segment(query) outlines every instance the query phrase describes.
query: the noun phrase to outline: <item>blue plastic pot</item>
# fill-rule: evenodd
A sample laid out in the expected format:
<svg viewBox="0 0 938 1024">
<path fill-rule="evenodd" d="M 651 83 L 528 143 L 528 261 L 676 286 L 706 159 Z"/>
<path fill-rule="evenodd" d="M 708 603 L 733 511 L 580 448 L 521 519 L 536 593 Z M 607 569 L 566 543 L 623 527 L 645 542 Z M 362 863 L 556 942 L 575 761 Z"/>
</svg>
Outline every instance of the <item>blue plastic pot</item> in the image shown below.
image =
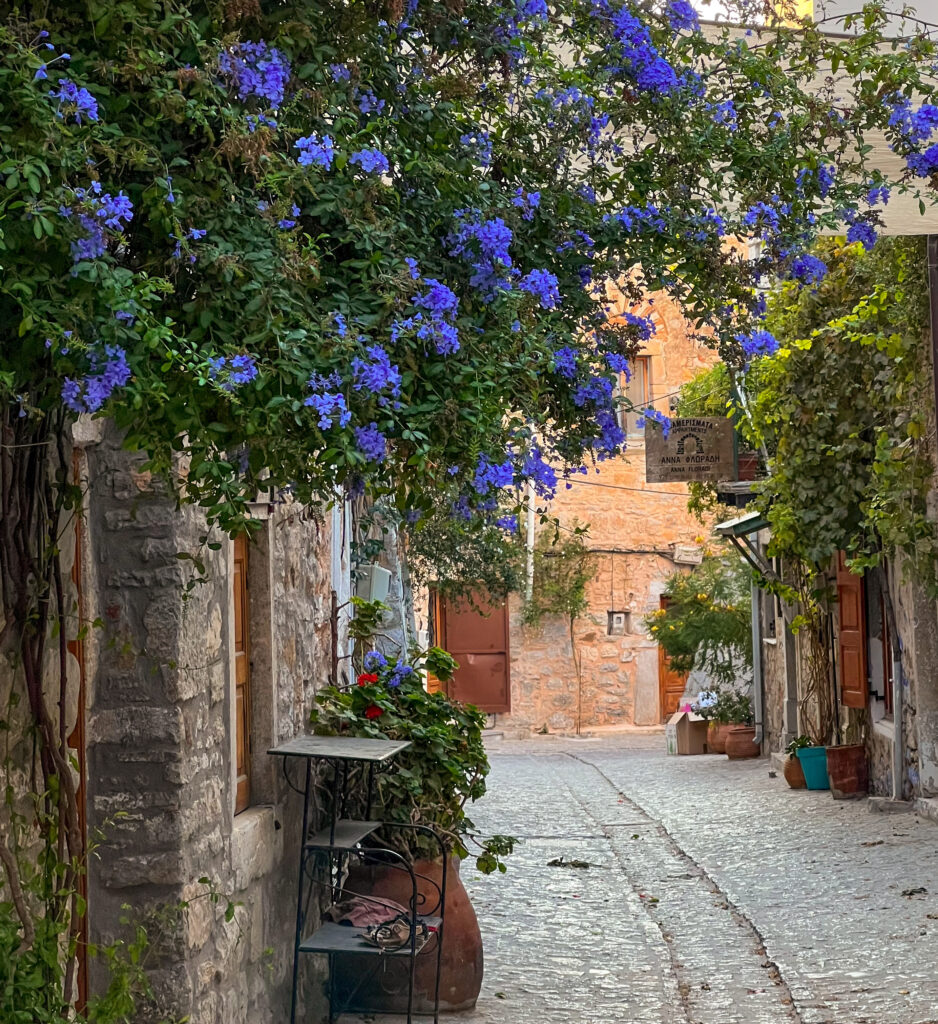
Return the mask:
<svg viewBox="0 0 938 1024">
<path fill-rule="evenodd" d="M 825 747 L 806 747 L 797 749 L 797 754 L 803 770 L 807 789 L 812 790 L 829 790 L 829 783 L 827 765 L 827 752 Z"/>
</svg>

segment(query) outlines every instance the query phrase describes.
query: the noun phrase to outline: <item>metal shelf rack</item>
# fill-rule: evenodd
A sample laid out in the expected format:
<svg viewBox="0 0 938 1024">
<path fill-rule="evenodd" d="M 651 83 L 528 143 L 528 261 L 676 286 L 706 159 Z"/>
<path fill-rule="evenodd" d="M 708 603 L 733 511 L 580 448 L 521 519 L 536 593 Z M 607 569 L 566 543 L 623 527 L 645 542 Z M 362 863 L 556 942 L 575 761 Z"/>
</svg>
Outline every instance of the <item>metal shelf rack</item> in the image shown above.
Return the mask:
<svg viewBox="0 0 938 1024">
<path fill-rule="evenodd" d="M 439 993 L 447 867 L 446 849 L 440 837 L 430 828 L 371 820 L 375 772 L 411 745 L 407 742 L 347 737 L 300 736 L 268 751 L 268 755 L 284 757 L 283 768 L 289 782 L 287 763 L 291 758 L 304 762 L 304 788 L 289 784 L 304 797 L 298 879 L 290 1022 L 296 1024 L 300 957 L 311 953 L 329 957 L 329 1023 L 351 1006 L 361 986 L 389 959 L 408 958 L 407 1022 L 412 1023 L 417 956 L 435 955 L 434 1022 L 439 1021 Z M 398 949 L 385 950 L 365 941 L 362 929 L 327 921 L 303 936 L 314 892 L 328 890 L 334 903 L 343 894 L 345 869 L 352 855 L 364 862 L 378 862 L 404 872 L 410 880 L 410 943 Z M 402 828 L 427 834 L 435 840 L 443 857 L 442 885 L 416 873 L 411 863 L 393 849 L 363 848 L 361 843 L 380 828 Z M 364 970 L 352 993 L 345 993 L 340 1007 L 333 982 L 338 957 L 372 958 L 371 970 Z M 349 801 L 348 787 L 350 768 L 361 765 L 366 787 L 366 809 L 362 820 L 344 817 Z M 313 776 L 325 765 L 331 767 L 331 780 L 328 823 L 311 832 L 319 813 Z M 425 924 L 430 936 L 424 946 L 417 947 L 417 924 Z M 429 904 L 417 880 L 438 894 Z M 419 907 L 430 913 L 417 913 Z"/>
</svg>

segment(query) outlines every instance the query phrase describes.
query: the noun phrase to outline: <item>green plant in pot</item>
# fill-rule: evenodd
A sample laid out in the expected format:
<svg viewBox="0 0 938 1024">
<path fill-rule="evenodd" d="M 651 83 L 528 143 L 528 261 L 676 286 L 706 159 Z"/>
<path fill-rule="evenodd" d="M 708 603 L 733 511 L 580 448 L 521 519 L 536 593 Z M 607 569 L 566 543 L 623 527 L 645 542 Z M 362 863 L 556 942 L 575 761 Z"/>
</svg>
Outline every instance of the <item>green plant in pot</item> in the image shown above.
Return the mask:
<svg viewBox="0 0 938 1024">
<path fill-rule="evenodd" d="M 430 826 L 440 836 L 447 854 L 446 891 L 440 989 L 441 1010 L 454 1011 L 472 1008 L 479 994 L 482 975 L 482 945 L 478 922 L 458 873 L 458 865 L 474 848 L 476 869 L 486 873 L 505 870 L 504 857 L 512 851 L 515 839 L 504 835 L 478 837 L 465 806 L 485 794 L 489 765 L 481 734 L 486 716 L 476 708 L 424 689 L 423 670 L 446 683 L 458 667 L 450 655 L 436 647 L 407 659 L 390 657 L 373 648 L 356 658 L 357 675 L 350 687 L 328 687 L 318 693 L 312 717 L 314 733 L 409 741 L 411 745 L 376 776 L 372 818 L 405 826 Z M 418 887 L 428 909 L 437 903 L 444 870 L 439 845 L 425 833 L 391 826 L 377 832 L 374 844 L 401 854 L 418 874 Z M 411 896 L 409 873 L 367 859 L 361 864 L 351 864 L 346 889 L 407 904 Z M 389 957 L 381 980 L 361 1008 L 381 1012 L 400 1012 L 406 1005 L 406 976 L 400 961 Z M 435 957 L 419 957 L 415 985 L 415 1012 L 432 1009 L 435 980 Z M 346 979 L 340 962 L 335 984 L 355 989 L 359 983 L 354 963 L 349 965 Z M 358 609 L 360 632 L 372 612 L 368 607 Z M 364 778 L 358 777 L 359 800 L 364 801 Z"/>
<path fill-rule="evenodd" d="M 802 789 L 806 787 L 804 772 L 800 761 L 797 755 L 797 751 L 812 746 L 811 738 L 802 734 L 792 739 L 785 748 L 787 755 L 783 768 L 783 774 L 790 788 L 797 789 Z"/>
</svg>

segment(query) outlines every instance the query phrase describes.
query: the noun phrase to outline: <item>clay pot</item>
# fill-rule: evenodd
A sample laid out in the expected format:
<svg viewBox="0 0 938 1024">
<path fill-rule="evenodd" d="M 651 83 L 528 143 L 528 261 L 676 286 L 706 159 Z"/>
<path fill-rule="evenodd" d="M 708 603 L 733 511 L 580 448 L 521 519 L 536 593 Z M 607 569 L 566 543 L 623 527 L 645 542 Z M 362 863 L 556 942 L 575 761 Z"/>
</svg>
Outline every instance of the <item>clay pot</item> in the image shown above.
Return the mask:
<svg viewBox="0 0 938 1024">
<path fill-rule="evenodd" d="M 834 799 L 849 799 L 861 797 L 868 792 L 868 767 L 866 749 L 862 744 L 827 748 L 827 762 L 831 793 Z"/>
<path fill-rule="evenodd" d="M 733 725 L 728 727 L 725 749 L 729 760 L 752 758 L 760 756 L 761 752 L 760 746 L 754 742 L 755 734 L 755 728 L 751 726 Z"/>
<path fill-rule="evenodd" d="M 483 957 L 481 933 L 476 915 L 459 874 L 459 859 L 453 857 L 448 868 L 440 978 L 440 1012 L 471 1010 L 477 1002 L 483 976 Z M 409 963 L 406 957 L 383 957 L 375 970 L 372 958 L 348 956 L 336 958 L 333 976 L 335 1005 L 349 1008 L 360 1013 L 406 1013 Z M 345 885 L 347 892 L 385 897 L 407 907 L 412 895 L 410 874 L 386 865 L 352 863 Z M 415 1013 L 433 1013 L 437 961 L 435 940 L 431 941 L 417 958 L 413 1009 Z M 439 886 L 442 880 L 442 861 L 415 861 L 419 894 L 425 898 L 417 910 L 438 917 Z"/>
<path fill-rule="evenodd" d="M 707 747 L 708 753 L 721 754 L 726 754 L 726 739 L 730 726 L 714 722 L 710 722 L 708 727 L 707 740 Z"/>
<path fill-rule="evenodd" d="M 783 774 L 788 785 L 793 789 L 801 789 L 806 788 L 806 782 L 803 769 L 800 761 L 793 753 L 786 758 L 783 768 Z"/>
</svg>

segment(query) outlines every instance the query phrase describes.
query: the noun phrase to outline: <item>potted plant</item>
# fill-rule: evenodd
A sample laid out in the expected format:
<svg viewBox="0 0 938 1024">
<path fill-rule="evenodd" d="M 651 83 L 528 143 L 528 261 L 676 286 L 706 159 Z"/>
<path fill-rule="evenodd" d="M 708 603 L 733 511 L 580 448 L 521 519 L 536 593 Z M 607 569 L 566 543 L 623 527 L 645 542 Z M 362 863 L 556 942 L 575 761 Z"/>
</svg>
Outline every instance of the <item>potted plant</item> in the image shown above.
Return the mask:
<svg viewBox="0 0 938 1024">
<path fill-rule="evenodd" d="M 824 790 L 829 788 L 827 764 L 827 747 L 815 745 L 811 743 L 797 748 L 795 752 L 801 764 L 807 789 L 812 790 Z"/>
<path fill-rule="evenodd" d="M 717 706 L 728 725 L 725 744 L 726 755 L 731 760 L 751 758 L 760 756 L 761 748 L 755 741 L 754 712 L 751 698 L 748 693 L 736 690 L 728 690 L 721 694 Z"/>
<path fill-rule="evenodd" d="M 791 740 L 786 748 L 787 756 L 783 768 L 783 774 L 790 788 L 795 789 L 806 788 L 805 775 L 800 761 L 797 755 L 797 750 L 811 746 L 811 742 L 809 737 L 805 735 L 800 735 Z"/>
<path fill-rule="evenodd" d="M 834 799 L 849 799 L 861 797 L 868 792 L 868 781 L 869 777 L 867 753 L 864 740 L 865 713 L 847 728 L 845 738 L 848 742 L 842 745 L 827 747 L 827 769 L 831 793 Z M 860 742 L 849 742 L 851 738 L 860 740 Z"/>
<path fill-rule="evenodd" d="M 717 754 L 726 754 L 726 739 L 730 726 L 723 718 L 720 703 L 720 689 L 716 688 L 709 691 L 705 691 L 699 694 L 697 699 L 691 706 L 691 711 L 708 721 L 707 744 L 707 752 Z"/>
<path fill-rule="evenodd" d="M 469 855 L 469 845 L 477 846 L 476 867 L 486 873 L 506 870 L 502 858 L 510 852 L 515 840 L 502 834 L 479 840 L 464 808 L 485 793 L 489 765 L 481 735 L 486 716 L 475 708 L 452 700 L 443 693 L 430 693 L 423 687 L 423 670 L 445 681 L 451 678 L 457 664 L 446 652 L 434 647 L 416 659 L 390 658 L 374 649 L 357 659 L 359 671 L 350 687 L 327 686 L 317 694 L 312 720 L 315 734 L 406 740 L 412 744 L 376 777 L 372 819 L 405 825 L 427 825 L 441 835 L 448 859 L 447 884 L 439 1004 L 449 1012 L 471 1008 L 476 1003 L 482 980 L 482 949 L 479 925 L 458 871 L 459 862 Z M 420 892 L 432 906 L 444 873 L 439 847 L 430 837 L 410 829 L 389 827 L 378 832 L 374 845 L 392 849 L 405 858 L 419 876 Z M 363 892 L 407 905 L 411 877 L 384 864 L 352 864 L 345 885 L 350 892 Z M 376 1012 L 399 1012 L 406 1007 L 406 976 L 389 963 L 368 1007 Z M 418 958 L 414 1011 L 432 1011 L 436 958 Z M 343 979 L 343 963 L 338 963 L 335 983 L 357 988 L 356 978 Z M 368 618 L 368 608 L 358 608 L 359 623 Z M 347 966 L 350 976 L 358 968 L 350 961 Z"/>
</svg>

